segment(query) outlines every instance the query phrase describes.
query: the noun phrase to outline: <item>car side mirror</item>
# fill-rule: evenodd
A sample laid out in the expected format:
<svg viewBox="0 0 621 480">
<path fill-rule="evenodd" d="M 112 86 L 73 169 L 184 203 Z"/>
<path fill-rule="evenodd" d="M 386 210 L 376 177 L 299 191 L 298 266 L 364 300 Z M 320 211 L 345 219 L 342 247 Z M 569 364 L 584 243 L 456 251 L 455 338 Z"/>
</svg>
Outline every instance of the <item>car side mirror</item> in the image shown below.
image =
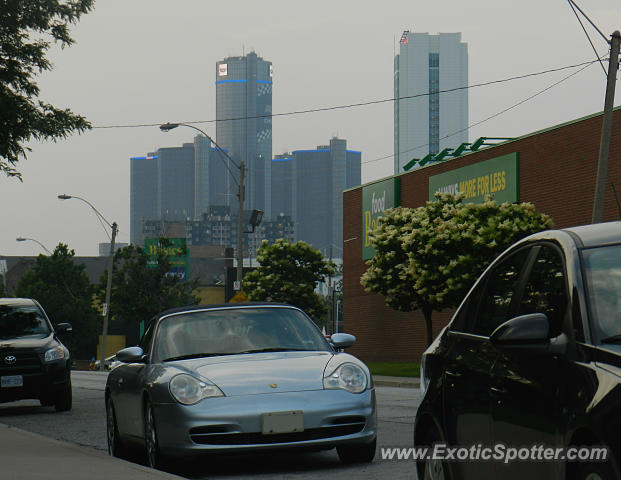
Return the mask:
<svg viewBox="0 0 621 480">
<path fill-rule="evenodd" d="M 343 333 L 336 333 L 331 335 L 330 341 L 334 347 L 339 348 L 347 348 L 352 346 L 357 341 L 354 335 Z"/>
<path fill-rule="evenodd" d="M 548 345 L 550 342 L 550 323 L 546 314 L 542 313 L 533 313 L 511 318 L 496 328 L 492 333 L 489 340 L 495 345 L 500 346 L 539 345 Z"/>
<path fill-rule="evenodd" d="M 60 333 L 59 334 L 72 332 L 72 325 L 69 323 L 59 323 L 55 328 L 56 333 Z"/>
<path fill-rule="evenodd" d="M 116 353 L 116 358 L 120 361 L 124 363 L 145 363 L 145 356 L 142 348 L 137 346 L 128 347 L 121 350 Z"/>
</svg>

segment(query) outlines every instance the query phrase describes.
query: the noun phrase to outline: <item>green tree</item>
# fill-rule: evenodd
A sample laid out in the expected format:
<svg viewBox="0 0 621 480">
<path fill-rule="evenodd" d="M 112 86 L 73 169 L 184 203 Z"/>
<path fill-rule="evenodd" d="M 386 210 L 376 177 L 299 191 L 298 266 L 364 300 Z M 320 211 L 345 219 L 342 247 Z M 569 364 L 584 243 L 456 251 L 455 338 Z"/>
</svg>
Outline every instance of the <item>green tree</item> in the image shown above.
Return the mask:
<svg viewBox="0 0 621 480">
<path fill-rule="evenodd" d="M 376 251 L 375 257 L 367 262 L 368 268 L 361 278 L 361 283 L 365 290 L 383 295 L 388 306 L 399 311 L 421 310 L 425 319 L 428 345 L 432 340 L 432 312 L 457 307 L 476 279 L 488 264 L 506 248 L 516 241 L 533 233 L 553 227 L 552 221 L 547 215 L 539 213 L 531 203 L 498 203 L 489 197 L 483 204 L 462 203 L 463 195 L 437 194 L 437 201 L 427 202 L 425 206 L 414 209 L 399 207 L 389 210 L 370 235 L 370 241 Z"/>
<path fill-rule="evenodd" d="M 162 253 L 158 254 L 155 265 L 148 265 L 149 257 L 141 247 L 130 245 L 115 252 L 110 307 L 110 316 L 116 321 L 120 321 L 124 323 L 147 321 L 154 315 L 166 309 L 199 303 L 199 299 L 192 294 L 199 284 L 197 279 L 186 281 L 175 275 L 169 274 L 171 267 L 168 255 Z M 99 301 L 103 304 L 105 299 L 107 271 L 101 277 L 98 292 Z"/>
<path fill-rule="evenodd" d="M 292 245 L 281 238 L 271 245 L 264 239 L 257 252 L 257 260 L 260 265 L 257 269 L 245 275 L 243 280 L 244 290 L 250 300 L 259 301 L 270 301 L 287 303 L 299 307 L 315 320 L 322 318 L 325 314 L 327 309 L 324 301 L 315 291 L 318 282 L 333 271 L 333 266 L 328 261 L 324 260 L 319 250 L 313 249 L 309 244 L 299 241 Z"/>
<path fill-rule="evenodd" d="M 51 256 L 39 255 L 34 266 L 21 277 L 14 294 L 19 297 L 33 298 L 39 301 L 54 325 L 65 322 L 71 323 L 74 331 L 70 334 L 64 335 L 62 339 L 69 349 L 74 358 L 85 359 L 91 358 L 95 352 L 98 339 L 99 326 L 100 322 L 93 306 L 93 289 L 88 277 L 85 272 L 85 266 L 74 262 L 75 251 L 69 249 L 67 245 L 59 243 Z"/>
<path fill-rule="evenodd" d="M 92 127 L 83 117 L 74 114 L 68 109 L 60 109 L 39 100 L 39 88 L 34 78 L 41 72 L 51 70 L 53 66 L 45 56 L 53 41 L 59 43 L 64 47 L 72 44 L 73 40 L 69 34 L 69 25 L 77 22 L 82 14 L 88 13 L 92 8 L 94 0 L 0 0 L 0 168 L 6 175 L 21 178 L 20 173 L 14 168 L 21 158 L 26 158 L 26 151 L 31 150 L 24 144 L 32 139 L 53 139 L 64 138 L 74 131 L 81 132 Z"/>
</svg>

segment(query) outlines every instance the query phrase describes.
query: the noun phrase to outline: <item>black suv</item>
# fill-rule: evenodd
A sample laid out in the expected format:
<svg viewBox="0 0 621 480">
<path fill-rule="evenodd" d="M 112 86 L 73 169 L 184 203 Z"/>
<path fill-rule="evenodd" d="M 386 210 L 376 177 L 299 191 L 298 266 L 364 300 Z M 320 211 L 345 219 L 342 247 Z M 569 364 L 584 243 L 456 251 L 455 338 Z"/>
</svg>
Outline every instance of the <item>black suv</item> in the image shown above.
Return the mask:
<svg viewBox="0 0 621 480">
<path fill-rule="evenodd" d="M 460 305 L 451 321 L 424 354 L 421 369 L 421 389 L 423 396 L 416 418 L 415 445 L 422 447 L 443 443 L 464 452 L 471 447 L 474 456 L 462 461 L 453 461 L 455 457 L 429 457 L 418 462 L 419 479 L 568 479 L 611 480 L 621 477 L 621 221 L 538 233 L 520 241 L 499 256 L 481 276 Z M 477 457 L 484 447 L 495 446 L 494 455 L 514 446 L 526 454 L 530 449 L 560 452 L 536 461 L 501 462 L 503 456 Z M 570 457 L 568 452 L 584 446 L 608 450 L 608 461 Z"/>
<path fill-rule="evenodd" d="M 57 411 L 66 411 L 72 408 L 72 395 L 70 373 L 70 355 L 68 350 L 58 339 L 57 334 L 71 331 L 71 325 L 67 323 L 59 323 L 55 329 L 39 303 L 35 299 L 13 298 L 0 298 L 0 402 L 8 402 L 23 399 L 39 399 L 42 405 L 47 406 L 54 405 Z"/>
</svg>

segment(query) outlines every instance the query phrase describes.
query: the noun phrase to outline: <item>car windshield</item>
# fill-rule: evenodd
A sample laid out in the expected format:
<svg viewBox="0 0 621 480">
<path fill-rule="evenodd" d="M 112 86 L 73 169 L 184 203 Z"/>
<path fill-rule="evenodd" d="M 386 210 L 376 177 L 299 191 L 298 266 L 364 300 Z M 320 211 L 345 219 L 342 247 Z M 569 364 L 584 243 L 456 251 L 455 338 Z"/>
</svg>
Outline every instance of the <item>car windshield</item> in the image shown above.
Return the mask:
<svg viewBox="0 0 621 480">
<path fill-rule="evenodd" d="M 33 305 L 0 305 L 0 339 L 7 339 L 37 335 L 47 335 L 51 332 L 48 323 L 37 306 Z"/>
<path fill-rule="evenodd" d="M 306 315 L 296 309 L 276 307 L 253 307 L 251 308 L 221 309 L 189 312 L 175 315 L 165 318 L 160 322 L 155 341 L 155 356 L 162 361 L 196 357 L 281 351 L 329 351 L 330 347 L 318 329 Z"/>
<path fill-rule="evenodd" d="M 619 341 L 613 343 L 621 343 L 621 245 L 614 245 L 584 250 L 583 255 L 586 275 L 588 294 L 588 298 L 593 319 L 592 325 L 596 337 L 604 343 L 611 342 L 612 338 L 619 336 Z"/>
</svg>

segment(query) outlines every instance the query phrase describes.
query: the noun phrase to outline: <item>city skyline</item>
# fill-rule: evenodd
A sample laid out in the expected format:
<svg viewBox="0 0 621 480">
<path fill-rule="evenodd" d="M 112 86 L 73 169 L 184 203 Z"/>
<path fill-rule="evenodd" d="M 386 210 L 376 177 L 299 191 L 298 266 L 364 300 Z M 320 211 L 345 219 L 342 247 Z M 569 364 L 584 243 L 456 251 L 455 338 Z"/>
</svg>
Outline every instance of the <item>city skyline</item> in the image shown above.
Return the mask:
<svg viewBox="0 0 621 480">
<path fill-rule="evenodd" d="M 39 77 L 42 100 L 87 116 L 97 129 L 56 142 L 31 141 L 28 159 L 17 164 L 25 182 L 3 177 L 0 189 L 0 202 L 11 207 L 3 210 L 0 234 L 0 255 L 36 255 L 42 250 L 33 242 L 15 242 L 17 236 L 35 238 L 51 249 L 61 241 L 81 255 L 97 255 L 97 245 L 109 237 L 91 210 L 81 202 L 56 200 L 60 192 L 87 198 L 109 220 L 119 223 L 119 243 L 129 241 L 129 156 L 154 151 L 158 145 L 179 145 L 192 141 L 193 131 L 180 128 L 163 136 L 157 125 L 168 122 L 194 122 L 215 138 L 214 65 L 219 59 L 255 51 L 275 64 L 273 106 L 273 152 L 290 151 L 302 145 L 319 145 L 332 136 L 345 137 L 350 145 L 363 152 L 362 183 L 393 174 L 393 61 L 403 29 L 432 33 L 460 32 L 469 49 L 469 85 L 475 85 L 595 60 L 595 55 L 569 5 L 526 0 L 517 7 L 486 0 L 465 3 L 454 0 L 434 5 L 418 1 L 396 0 L 388 7 L 370 2 L 330 2 L 322 0 L 304 6 L 277 0 L 218 6 L 218 21 L 205 28 L 205 18 L 213 18 L 213 9 L 204 2 L 187 0 L 173 4 L 157 0 L 139 0 L 129 3 L 110 0 L 99 3 L 71 29 L 77 43 L 63 50 L 54 46 L 49 55 L 55 69 Z M 486 136 L 516 137 L 602 111 L 606 76 L 597 62 L 565 81 L 552 86 L 580 68 L 469 89 L 470 139 Z M 605 35 L 621 28 L 621 13 L 616 0 L 595 0 L 584 8 Z M 371 105 L 292 115 L 285 113 L 370 102 L 382 101 Z M 598 53 L 605 57 L 608 49 L 601 37 L 587 26 Z"/>
</svg>

